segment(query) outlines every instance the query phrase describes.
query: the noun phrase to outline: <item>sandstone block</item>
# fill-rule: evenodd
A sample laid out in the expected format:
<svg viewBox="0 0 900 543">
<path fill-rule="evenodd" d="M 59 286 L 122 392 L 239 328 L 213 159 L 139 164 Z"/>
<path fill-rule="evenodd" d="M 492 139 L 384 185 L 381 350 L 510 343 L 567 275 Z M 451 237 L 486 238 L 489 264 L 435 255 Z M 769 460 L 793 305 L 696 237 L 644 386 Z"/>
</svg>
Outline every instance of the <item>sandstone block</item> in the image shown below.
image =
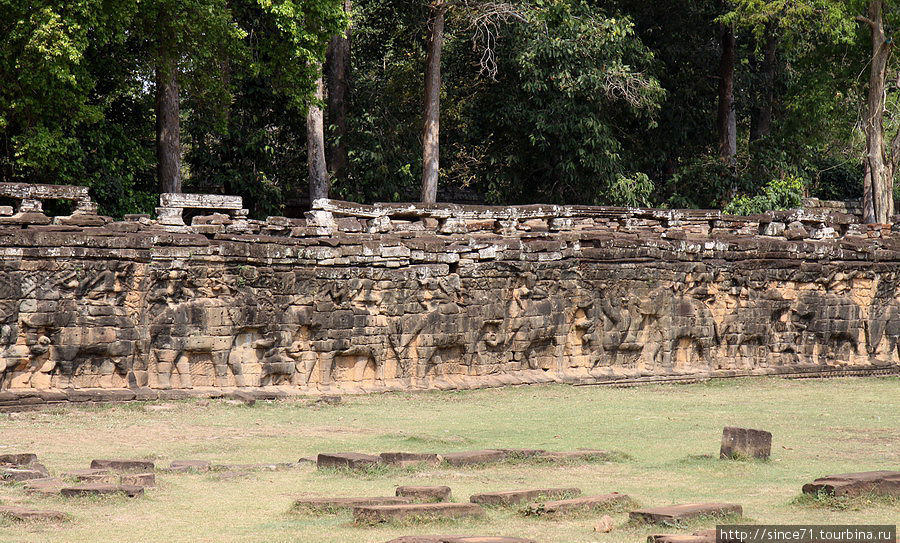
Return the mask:
<svg viewBox="0 0 900 543">
<path fill-rule="evenodd" d="M 771 451 L 772 434 L 766 431 L 733 427 L 725 427 L 723 430 L 720 452 L 720 458 L 734 458 L 745 457 L 761 459 L 765 459 L 769 458 Z"/>
<path fill-rule="evenodd" d="M 5 468 L 0 470 L 0 480 L 7 482 L 20 482 L 35 479 L 47 478 L 47 472 L 28 468 Z"/>
<path fill-rule="evenodd" d="M 817 479 L 802 486 L 802 492 L 808 494 L 822 493 L 839 497 L 845 496 L 849 497 L 870 494 L 877 494 L 889 496 L 900 496 L 900 471 L 873 471 L 869 472 L 859 472 L 833 475 Z"/>
<path fill-rule="evenodd" d="M 50 510 L 42 510 L 13 506 L 0 506 L 0 516 L 12 519 L 18 521 L 63 521 L 68 519 L 67 515 L 62 512 Z"/>
<path fill-rule="evenodd" d="M 410 498 L 415 501 L 424 502 L 442 502 L 450 500 L 451 490 L 450 486 L 398 486 L 396 489 L 396 496 Z"/>
<path fill-rule="evenodd" d="M 333 468 L 358 469 L 375 466 L 380 462 L 380 458 L 372 455 L 357 453 L 320 453 L 317 458 L 317 468 Z"/>
<path fill-rule="evenodd" d="M 571 498 L 581 494 L 581 490 L 577 488 L 545 488 L 543 489 L 535 489 L 504 491 L 475 494 L 470 497 L 470 502 L 483 505 L 502 506 L 506 506 L 517 505 L 523 502 L 530 501 L 535 501 L 558 500 L 564 498 Z"/>
<path fill-rule="evenodd" d="M 437 454 L 429 453 L 415 453 L 393 452 L 383 453 L 379 455 L 382 462 L 389 465 L 404 466 L 427 464 L 438 464 L 440 460 Z"/>
<path fill-rule="evenodd" d="M 296 511 L 304 511 L 326 513 L 352 509 L 356 507 L 364 506 L 397 505 L 412 503 L 412 499 L 408 497 L 333 497 L 331 498 L 300 498 L 295 500 L 293 504 L 292 509 Z"/>
<path fill-rule="evenodd" d="M 508 455 L 504 450 L 489 449 L 488 450 L 466 451 L 442 454 L 441 456 L 444 461 L 453 466 L 462 466 L 498 462 L 506 459 Z"/>
<path fill-rule="evenodd" d="M 423 504 L 368 506 L 355 507 L 353 511 L 354 521 L 358 524 L 368 525 L 391 521 L 406 521 L 413 520 L 419 522 L 425 522 L 433 520 L 450 519 L 469 517 L 480 517 L 483 513 L 483 509 L 478 504 L 464 503 L 429 503 Z"/>
<path fill-rule="evenodd" d="M 631 500 L 628 495 L 615 492 L 608 494 L 552 501 L 531 503 L 522 510 L 523 514 L 540 516 L 545 515 L 561 515 L 607 509 L 616 505 L 626 503 Z"/>
<path fill-rule="evenodd" d="M 0 464 L 10 464 L 20 466 L 31 464 L 37 462 L 37 456 L 32 453 L 19 453 L 17 454 L 0 454 Z"/>
<path fill-rule="evenodd" d="M 209 471 L 211 464 L 209 461 L 201 460 L 177 460 L 171 462 L 168 471 L 175 472 L 186 472 L 193 471 L 202 472 Z"/>
<path fill-rule="evenodd" d="M 672 522 L 701 517 L 713 517 L 729 515 L 742 515 L 742 508 L 739 504 L 725 503 L 692 503 L 661 507 L 640 509 L 629 513 L 630 519 L 653 523 Z"/>
<path fill-rule="evenodd" d="M 137 471 L 146 472 L 155 470 L 155 466 L 153 462 L 140 460 L 101 459 L 96 459 L 91 462 L 91 469 L 107 469 L 119 471 Z"/>
<path fill-rule="evenodd" d="M 90 483 L 88 484 L 64 487 L 60 490 L 60 494 L 67 497 L 94 496 L 119 494 L 123 494 L 129 497 L 135 497 L 144 493 L 144 488 L 140 486 Z"/>
<path fill-rule="evenodd" d="M 155 486 L 155 473 L 134 473 L 132 474 L 122 474 L 120 477 L 120 484 L 126 486 L 138 486 L 142 487 Z"/>
</svg>

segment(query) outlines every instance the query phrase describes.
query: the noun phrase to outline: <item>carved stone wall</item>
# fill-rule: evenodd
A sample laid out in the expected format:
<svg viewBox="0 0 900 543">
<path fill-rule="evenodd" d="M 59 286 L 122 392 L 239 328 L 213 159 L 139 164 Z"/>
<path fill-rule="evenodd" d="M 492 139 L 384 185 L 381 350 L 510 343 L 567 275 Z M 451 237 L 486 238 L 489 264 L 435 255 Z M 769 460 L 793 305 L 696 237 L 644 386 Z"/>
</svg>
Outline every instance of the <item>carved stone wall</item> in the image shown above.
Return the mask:
<svg viewBox="0 0 900 543">
<path fill-rule="evenodd" d="M 51 218 L 31 208 L 0 220 L 0 405 L 62 400 L 152 398 L 233 393 L 236 386 L 260 395 L 440 388 L 445 389 L 541 382 L 604 383 L 746 375 L 894 373 L 900 361 L 900 234 L 887 225 L 858 225 L 854 216 L 829 211 L 789 211 L 749 217 L 728 217 L 716 211 L 670 211 L 615 208 L 536 206 L 497 208 L 467 206 L 359 205 L 320 199 L 305 219 L 249 220 L 239 213 L 198 216 L 186 227 L 170 205 L 164 223 L 137 215 L 117 223 L 94 214 L 89 205 L 72 216 Z M 198 200 L 195 207 L 216 209 L 216 204 Z"/>
</svg>

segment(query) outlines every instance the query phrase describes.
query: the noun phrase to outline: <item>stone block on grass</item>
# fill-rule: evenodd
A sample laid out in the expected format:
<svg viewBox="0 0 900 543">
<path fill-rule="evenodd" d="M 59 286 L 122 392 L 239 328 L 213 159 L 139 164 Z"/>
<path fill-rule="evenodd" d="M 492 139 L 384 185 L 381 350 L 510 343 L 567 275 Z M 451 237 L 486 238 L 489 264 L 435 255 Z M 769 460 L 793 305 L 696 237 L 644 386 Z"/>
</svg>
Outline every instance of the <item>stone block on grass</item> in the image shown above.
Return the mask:
<svg viewBox="0 0 900 543">
<path fill-rule="evenodd" d="M 127 486 L 133 486 L 150 487 L 156 485 L 155 477 L 155 473 L 130 473 L 120 475 L 119 484 Z"/>
<path fill-rule="evenodd" d="M 151 461 L 121 459 L 96 459 L 91 462 L 90 469 L 106 469 L 118 471 L 131 471 L 150 472 L 155 471 L 155 464 Z"/>
<path fill-rule="evenodd" d="M 484 464 L 503 461 L 509 457 L 506 451 L 495 449 L 488 449 L 486 450 L 466 451 L 442 454 L 442 459 L 449 464 L 456 467 L 472 465 Z"/>
<path fill-rule="evenodd" d="M 193 471 L 200 472 L 205 472 L 210 470 L 211 464 L 209 461 L 201 460 L 177 460 L 171 462 L 167 471 L 172 472 L 189 472 Z"/>
<path fill-rule="evenodd" d="M 529 516 L 548 516 L 576 514 L 598 510 L 606 510 L 630 502 L 631 498 L 625 494 L 614 492 L 608 494 L 542 502 L 532 502 L 522 509 L 522 514 Z"/>
<path fill-rule="evenodd" d="M 422 502 L 444 502 L 450 500 L 451 490 L 450 486 L 398 486 L 396 489 L 396 496 L 409 498 L 415 501 Z"/>
<path fill-rule="evenodd" d="M 305 511 L 319 513 L 328 513 L 351 509 L 361 506 L 390 505 L 408 504 L 414 501 L 408 497 L 398 497 L 343 497 L 299 498 L 294 501 L 292 508 L 295 512 L 300 512 Z"/>
<path fill-rule="evenodd" d="M 436 464 L 440 462 L 439 455 L 432 453 L 417 453 L 395 452 L 387 452 L 379 455 L 382 462 L 388 465 L 399 466 L 409 466 L 431 464 Z"/>
<path fill-rule="evenodd" d="M 68 518 L 66 514 L 62 512 L 51 510 L 41 510 L 15 506 L 0 506 L 0 517 L 5 517 L 17 521 L 64 521 Z"/>
<path fill-rule="evenodd" d="M 19 453 L 15 454 L 0 454 L 0 464 L 9 464 L 19 466 L 23 466 L 37 462 L 37 458 L 36 454 L 30 453 Z"/>
<path fill-rule="evenodd" d="M 542 489 L 532 489 L 492 492 L 475 494 L 470 497 L 470 502 L 482 505 L 501 506 L 510 506 L 517 505 L 523 502 L 534 501 L 559 500 L 566 498 L 571 498 L 581 495 L 581 490 L 577 488 L 546 488 Z"/>
<path fill-rule="evenodd" d="M 816 494 L 821 493 L 837 497 L 851 497 L 871 494 L 889 496 L 900 497 L 900 471 L 871 471 L 831 475 L 817 479 L 802 486 L 802 492 L 806 494 Z"/>
<path fill-rule="evenodd" d="M 379 456 L 350 452 L 352 453 L 320 453 L 317 457 L 317 468 L 362 469 L 377 466 L 380 462 Z"/>
<path fill-rule="evenodd" d="M 674 522 L 703 517 L 717 517 L 731 515 L 742 516 L 742 508 L 739 504 L 727 503 L 692 503 L 652 508 L 646 508 L 632 511 L 628 514 L 632 520 L 653 523 L 663 523 Z"/>
<path fill-rule="evenodd" d="M 720 458 L 745 458 L 768 459 L 771 453 L 772 434 L 768 431 L 734 427 L 725 427 L 723 431 L 720 452 Z"/>
<path fill-rule="evenodd" d="M 88 484 L 63 487 L 60 491 L 61 495 L 67 497 L 101 496 L 110 495 L 122 494 L 129 497 L 135 497 L 144 494 L 144 488 L 140 486 L 88 483 Z"/>
<path fill-rule="evenodd" d="M 354 521 L 361 525 L 372 525 L 387 522 L 399 522 L 408 521 L 425 522 L 437 520 L 452 519 L 471 517 L 480 517 L 484 512 L 480 505 L 468 503 L 429 503 L 423 504 L 368 506 L 354 507 L 353 512 Z"/>
</svg>

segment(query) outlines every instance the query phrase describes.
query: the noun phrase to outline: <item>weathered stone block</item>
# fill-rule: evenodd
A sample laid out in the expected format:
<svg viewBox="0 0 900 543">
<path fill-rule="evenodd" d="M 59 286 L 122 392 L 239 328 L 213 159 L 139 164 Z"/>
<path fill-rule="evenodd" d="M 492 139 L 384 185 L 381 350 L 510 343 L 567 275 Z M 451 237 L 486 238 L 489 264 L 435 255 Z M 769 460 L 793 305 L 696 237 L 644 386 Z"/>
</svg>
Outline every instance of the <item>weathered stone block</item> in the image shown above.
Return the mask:
<svg viewBox="0 0 900 543">
<path fill-rule="evenodd" d="M 545 488 L 541 489 L 535 489 L 504 491 L 475 494 L 470 497 L 470 502 L 482 505 L 503 506 L 517 505 L 523 502 L 539 500 L 539 501 L 556 500 L 564 498 L 572 498 L 581 494 L 581 490 L 577 488 Z"/>
<path fill-rule="evenodd" d="M 724 427 L 721 444 L 720 453 L 720 458 L 739 458 L 741 457 L 763 459 L 768 459 L 771 452 L 772 434 L 767 431 L 733 427 Z"/>
<path fill-rule="evenodd" d="M 483 510 L 478 504 L 454 503 L 427 503 L 425 504 L 391 505 L 375 506 L 360 506 L 353 509 L 354 521 L 358 524 L 369 525 L 392 521 L 408 521 L 425 522 L 444 519 L 453 519 L 467 517 L 478 517 L 483 515 Z"/>
<path fill-rule="evenodd" d="M 12 506 L 6 506 L 0 505 L 0 517 L 5 517 L 17 521 L 64 521 L 69 518 L 65 513 L 52 510 L 41 510 L 24 507 Z"/>
<path fill-rule="evenodd" d="M 375 466 L 380 462 L 380 458 L 376 456 L 372 455 L 357 453 L 320 453 L 317 457 L 317 468 L 331 468 L 358 469 Z"/>
<path fill-rule="evenodd" d="M 151 472 L 155 470 L 155 466 L 153 462 L 149 461 L 139 460 L 111 459 L 96 459 L 91 462 L 91 469 L 106 469 L 120 471 L 132 471 Z"/>
<path fill-rule="evenodd" d="M 873 471 L 869 472 L 863 472 L 840 474 L 819 478 L 802 486 L 802 492 L 808 494 L 822 493 L 839 497 L 846 497 L 875 494 L 900 497 L 900 471 Z"/>
<path fill-rule="evenodd" d="M 353 508 L 363 506 L 399 505 L 412 503 L 413 499 L 409 497 L 404 497 L 397 496 L 393 497 L 346 497 L 324 498 L 300 498 L 295 500 L 292 507 L 294 511 L 312 512 L 321 513 L 330 513 L 353 509 Z"/>
<path fill-rule="evenodd" d="M 600 510 L 605 510 L 630 501 L 630 497 L 625 494 L 614 492 L 608 494 L 542 502 L 537 502 L 531 503 L 522 510 L 522 514 L 539 516 L 548 515 L 563 515 L 582 512 Z"/>
<path fill-rule="evenodd" d="M 415 501 L 424 502 L 442 502 L 450 500 L 451 490 L 450 486 L 398 486 L 396 489 L 396 496 L 401 497 L 409 498 Z"/>
<path fill-rule="evenodd" d="M 436 464 L 440 462 L 440 458 L 437 454 L 429 453 L 415 453 L 393 452 L 379 454 L 381 462 L 390 465 L 405 466 L 421 464 Z"/>
<path fill-rule="evenodd" d="M 652 523 L 674 522 L 702 517 L 718 517 L 730 515 L 742 516 L 742 508 L 739 504 L 723 503 L 694 503 L 652 508 L 640 509 L 629 513 L 630 518 L 634 520 Z"/>
<path fill-rule="evenodd" d="M 96 496 L 118 494 L 123 494 L 129 497 L 134 497 L 144 494 L 144 488 L 140 486 L 90 483 L 88 484 L 64 487 L 60 491 L 61 495 L 67 497 Z"/>
</svg>

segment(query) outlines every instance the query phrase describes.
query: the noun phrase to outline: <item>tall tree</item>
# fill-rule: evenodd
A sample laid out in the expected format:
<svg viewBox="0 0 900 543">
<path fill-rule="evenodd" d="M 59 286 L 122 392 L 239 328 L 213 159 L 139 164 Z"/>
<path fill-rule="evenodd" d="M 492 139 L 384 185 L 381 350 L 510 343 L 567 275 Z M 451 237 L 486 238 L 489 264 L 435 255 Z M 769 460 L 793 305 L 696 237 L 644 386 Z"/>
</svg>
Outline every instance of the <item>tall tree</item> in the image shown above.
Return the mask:
<svg viewBox="0 0 900 543">
<path fill-rule="evenodd" d="M 423 168 L 420 200 L 425 203 L 436 203 L 439 175 L 439 153 L 440 94 L 441 80 L 441 55 L 443 43 L 444 26 L 447 8 L 447 3 L 443 0 L 432 0 L 430 10 L 426 50 L 424 94 L 423 158 Z"/>
<path fill-rule="evenodd" d="M 158 11 L 157 21 L 158 41 L 155 71 L 156 154 L 157 158 L 157 176 L 161 193 L 182 193 L 181 163 L 182 159 L 180 119 L 180 103 L 178 79 L 178 46 L 171 20 L 172 15 L 166 8 Z"/>
<path fill-rule="evenodd" d="M 323 98 L 323 81 L 321 76 L 316 80 L 315 102 L 309 105 L 307 115 L 307 143 L 309 186 L 310 202 L 322 198 L 328 198 L 330 185 L 328 170 L 326 166 L 323 112 L 320 104 Z"/>
<path fill-rule="evenodd" d="M 717 130 L 719 138 L 719 156 L 728 162 L 732 162 L 737 152 L 737 129 L 734 96 L 734 78 L 736 54 L 736 40 L 733 27 L 726 24 L 720 24 L 720 40 L 721 54 L 718 72 L 719 84 L 719 96 L 717 116 Z"/>
<path fill-rule="evenodd" d="M 327 118 L 329 123 L 333 128 L 332 138 L 326 146 L 326 156 L 329 170 L 333 177 L 341 178 L 346 176 L 349 163 L 347 140 L 348 132 L 347 117 L 349 108 L 351 48 L 351 29 L 348 24 L 348 29 L 342 33 L 337 34 L 332 37 L 327 50 L 324 71 L 326 87 Z M 348 18 L 353 10 L 351 0 L 343 0 L 343 9 Z"/>
</svg>

